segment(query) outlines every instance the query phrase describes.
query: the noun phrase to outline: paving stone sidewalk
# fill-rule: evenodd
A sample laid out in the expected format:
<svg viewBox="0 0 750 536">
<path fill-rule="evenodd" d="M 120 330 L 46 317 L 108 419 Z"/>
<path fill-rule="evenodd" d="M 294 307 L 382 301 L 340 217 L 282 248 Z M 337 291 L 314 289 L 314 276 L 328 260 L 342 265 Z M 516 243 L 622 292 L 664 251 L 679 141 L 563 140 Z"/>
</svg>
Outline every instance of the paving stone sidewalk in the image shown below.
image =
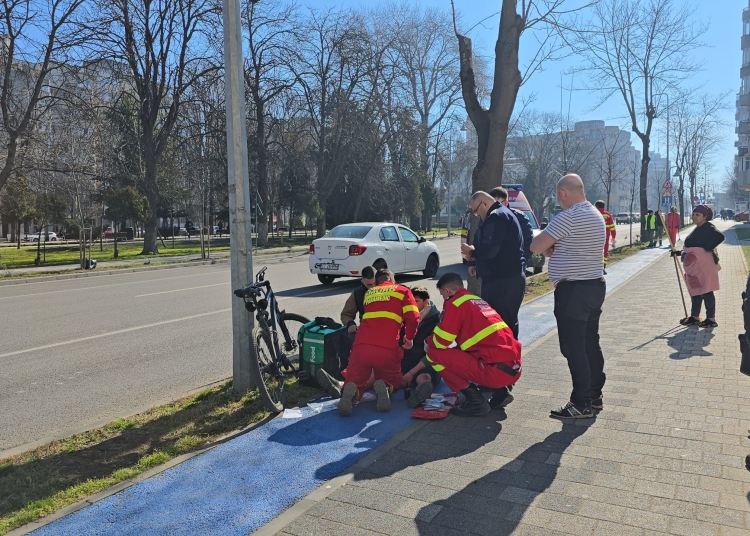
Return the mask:
<svg viewBox="0 0 750 536">
<path fill-rule="evenodd" d="M 565 424 L 547 417 L 550 409 L 561 405 L 570 391 L 571 382 L 554 333 L 524 351 L 524 375 L 514 391 L 517 400 L 508 408 L 507 417 L 497 411 L 478 419 L 449 418 L 426 425 L 282 530 L 286 535 L 369 535 L 373 534 L 453 536 L 467 534 L 496 535 L 636 535 L 647 534 L 712 535 L 750 535 L 750 473 L 743 466 L 748 451 L 750 379 L 740 375 L 737 335 L 741 330 L 740 295 L 746 279 L 745 261 L 733 231 L 727 231 L 727 244 L 720 246 L 722 290 L 717 293 L 718 328 L 710 330 L 678 326 L 683 313 L 672 258 L 664 256 L 607 297 L 601 328 L 606 363 L 605 410 L 595 419 Z"/>
</svg>

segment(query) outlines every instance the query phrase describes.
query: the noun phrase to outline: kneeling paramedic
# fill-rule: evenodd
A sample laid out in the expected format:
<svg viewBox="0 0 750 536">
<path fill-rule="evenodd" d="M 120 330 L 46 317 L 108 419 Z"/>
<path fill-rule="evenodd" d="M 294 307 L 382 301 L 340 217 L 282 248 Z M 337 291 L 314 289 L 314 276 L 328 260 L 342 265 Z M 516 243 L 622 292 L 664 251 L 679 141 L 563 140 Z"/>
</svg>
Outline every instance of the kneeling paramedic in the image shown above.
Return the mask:
<svg viewBox="0 0 750 536">
<path fill-rule="evenodd" d="M 477 416 L 489 412 L 491 408 L 477 385 L 486 386 L 505 396 L 505 387 L 513 384 L 521 377 L 521 343 L 516 340 L 510 328 L 487 302 L 465 290 L 461 276 L 455 273 L 445 273 L 438 282 L 437 287 L 444 300 L 443 317 L 433 336 L 426 340 L 427 352 L 424 365 L 430 365 L 439 373 L 450 389 L 464 394 L 465 401 L 452 409 L 452 413 L 461 416 Z"/>
<path fill-rule="evenodd" d="M 402 383 L 401 361 L 403 353 L 399 345 L 402 322 L 404 326 L 404 349 L 412 348 L 420 314 L 411 291 L 406 287 L 395 283 L 395 275 L 389 270 L 379 270 L 376 274 L 376 285 L 367 291 L 364 298 L 364 311 L 347 367 L 342 373 L 345 381 L 338 407 L 339 412 L 343 417 L 351 414 L 353 404 L 360 399 L 372 374 L 375 381 L 373 387 L 377 396 L 377 411 L 389 411 L 391 407 L 390 394 Z"/>
</svg>

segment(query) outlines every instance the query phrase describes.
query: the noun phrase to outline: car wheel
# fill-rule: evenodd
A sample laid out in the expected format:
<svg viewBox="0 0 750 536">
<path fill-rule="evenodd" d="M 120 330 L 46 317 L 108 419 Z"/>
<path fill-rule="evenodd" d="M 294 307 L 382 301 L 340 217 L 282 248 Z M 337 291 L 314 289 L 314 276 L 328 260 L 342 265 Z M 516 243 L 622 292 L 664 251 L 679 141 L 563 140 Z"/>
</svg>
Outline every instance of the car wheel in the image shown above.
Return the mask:
<svg viewBox="0 0 750 536">
<path fill-rule="evenodd" d="M 333 283 L 335 279 L 335 277 L 331 275 L 319 274 L 318 273 L 318 278 L 320 283 L 324 285 L 329 285 Z"/>
<path fill-rule="evenodd" d="M 377 259 L 373 264 L 373 268 L 377 270 L 383 269 L 387 269 L 388 267 L 387 262 L 383 259 Z"/>
<path fill-rule="evenodd" d="M 424 270 L 423 271 L 423 275 L 428 278 L 434 278 L 438 272 L 439 266 L 439 262 L 438 257 L 433 253 L 428 259 Z"/>
</svg>

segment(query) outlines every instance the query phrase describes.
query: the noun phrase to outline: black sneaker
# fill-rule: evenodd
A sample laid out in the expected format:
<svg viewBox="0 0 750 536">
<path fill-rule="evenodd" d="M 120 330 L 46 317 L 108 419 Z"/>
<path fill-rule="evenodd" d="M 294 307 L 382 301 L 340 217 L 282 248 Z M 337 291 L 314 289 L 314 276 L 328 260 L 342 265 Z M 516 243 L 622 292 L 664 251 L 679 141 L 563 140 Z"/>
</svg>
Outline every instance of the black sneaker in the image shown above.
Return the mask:
<svg viewBox="0 0 750 536">
<path fill-rule="evenodd" d="M 378 380 L 374 382 L 373 388 L 377 397 L 376 409 L 380 412 L 387 412 L 391 410 L 390 389 L 386 383 L 382 380 Z"/>
<path fill-rule="evenodd" d="M 598 411 L 602 411 L 603 409 L 603 397 L 601 396 L 597 398 L 596 398 L 591 401 L 591 405 L 592 409 Z"/>
<path fill-rule="evenodd" d="M 594 416 L 591 407 L 577 406 L 570 401 L 568 404 L 556 410 L 551 410 L 550 417 L 561 419 L 572 419 L 593 418 Z"/>
<path fill-rule="evenodd" d="M 339 385 L 339 381 L 334 378 L 323 369 L 319 368 L 316 373 L 316 378 L 319 384 L 333 399 L 337 399 L 341 398 L 341 388 Z"/>
<path fill-rule="evenodd" d="M 713 328 L 718 327 L 718 323 L 714 320 L 710 320 L 706 319 L 698 323 L 698 327 L 703 328 Z"/>
<path fill-rule="evenodd" d="M 410 408 L 415 408 L 427 400 L 432 394 L 434 388 L 431 381 L 427 381 L 417 386 L 414 391 L 408 399 L 407 403 Z"/>
<path fill-rule="evenodd" d="M 354 400 L 357 394 L 357 388 L 356 384 L 350 382 L 345 384 L 337 408 L 340 415 L 346 417 L 351 415 L 353 410 Z"/>
<path fill-rule="evenodd" d="M 489 402 L 490 407 L 494 410 L 495 409 L 503 409 L 509 405 L 515 398 L 508 392 L 507 388 L 502 388 L 494 391 L 493 395 Z"/>
<path fill-rule="evenodd" d="M 678 322 L 682 325 L 687 326 L 699 324 L 701 322 L 700 318 L 696 318 L 692 316 L 691 316 L 684 318 Z"/>
</svg>

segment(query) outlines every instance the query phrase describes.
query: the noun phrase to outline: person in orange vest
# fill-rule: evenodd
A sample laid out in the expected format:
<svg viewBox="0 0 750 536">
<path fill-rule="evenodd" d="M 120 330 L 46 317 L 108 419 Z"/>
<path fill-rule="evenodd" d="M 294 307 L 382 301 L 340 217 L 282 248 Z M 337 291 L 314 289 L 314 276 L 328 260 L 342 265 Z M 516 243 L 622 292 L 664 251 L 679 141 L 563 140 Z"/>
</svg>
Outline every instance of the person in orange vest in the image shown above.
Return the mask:
<svg viewBox="0 0 750 536">
<path fill-rule="evenodd" d="M 426 357 L 405 376 L 404 381 L 429 365 L 437 371 L 452 391 L 460 392 L 466 397 L 462 403 L 451 409 L 451 413 L 460 416 L 480 416 L 493 409 L 477 386 L 481 385 L 494 389 L 504 400 L 507 396 L 506 387 L 517 382 L 521 375 L 521 343 L 516 340 L 510 328 L 490 305 L 478 296 L 470 294 L 465 288 L 461 276 L 456 273 L 445 273 L 438 282 L 437 287 L 444 300 L 444 305 L 441 322 L 435 329 L 433 335 L 425 341 Z"/>
<path fill-rule="evenodd" d="M 377 270 L 375 278 L 375 285 L 366 292 L 363 300 L 364 310 L 347 368 L 341 372 L 345 380 L 338 406 L 338 412 L 343 416 L 351 415 L 354 403 L 360 399 L 372 375 L 374 380 L 373 388 L 377 396 L 377 411 L 389 411 L 391 407 L 390 394 L 402 384 L 401 362 L 403 353 L 399 345 L 402 323 L 404 327 L 403 340 L 403 349 L 410 349 L 413 345 L 413 339 L 417 331 L 419 319 L 419 311 L 411 291 L 407 287 L 396 284 L 394 273 L 386 269 Z"/>
<path fill-rule="evenodd" d="M 680 227 L 680 216 L 677 212 L 677 206 L 672 206 L 670 211 L 666 217 L 666 223 L 668 232 L 670 237 L 670 241 L 672 246 L 676 245 L 677 239 L 677 234 Z"/>
<path fill-rule="evenodd" d="M 605 209 L 605 203 L 601 200 L 595 201 L 595 206 L 602 215 L 605 221 L 606 237 L 604 245 L 604 251 L 603 255 L 604 259 L 604 272 L 606 275 L 606 267 L 608 262 L 610 242 L 613 248 L 615 247 L 616 231 L 616 226 L 611 213 Z"/>
</svg>

